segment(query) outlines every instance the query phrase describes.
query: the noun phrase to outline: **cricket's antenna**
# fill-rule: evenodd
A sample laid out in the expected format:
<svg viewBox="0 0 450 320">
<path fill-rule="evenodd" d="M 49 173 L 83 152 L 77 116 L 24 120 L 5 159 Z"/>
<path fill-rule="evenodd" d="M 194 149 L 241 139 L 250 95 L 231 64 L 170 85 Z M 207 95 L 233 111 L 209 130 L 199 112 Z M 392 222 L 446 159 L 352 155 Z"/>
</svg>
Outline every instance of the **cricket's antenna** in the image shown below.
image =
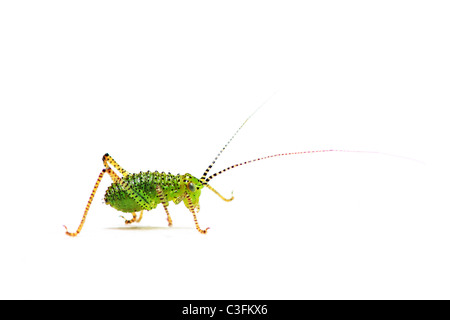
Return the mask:
<svg viewBox="0 0 450 320">
<path fill-rule="evenodd" d="M 205 181 L 206 178 L 208 173 L 222 153 L 227 147 L 241 129 L 253 115 L 269 101 L 276 93 L 275 91 L 271 96 L 267 99 L 249 116 L 242 124 L 233 135 L 230 139 L 220 151 L 212 162 L 207 168 L 200 179 L 201 184 L 206 184 L 208 180 Z"/>
<path fill-rule="evenodd" d="M 231 169 L 254 162 L 267 159 L 276 157 L 293 155 L 308 154 L 314 153 L 335 152 L 344 152 L 361 153 L 378 154 L 399 157 L 399 156 L 394 155 L 381 152 L 371 151 L 344 150 L 329 149 L 327 150 L 304 151 L 299 152 L 295 152 L 276 154 L 263 157 L 247 161 L 230 166 L 215 173 L 209 176 L 205 181 L 206 185 L 210 181 L 215 177 Z M 404 157 L 401 157 L 411 160 L 417 161 L 417 160 Z"/>
</svg>

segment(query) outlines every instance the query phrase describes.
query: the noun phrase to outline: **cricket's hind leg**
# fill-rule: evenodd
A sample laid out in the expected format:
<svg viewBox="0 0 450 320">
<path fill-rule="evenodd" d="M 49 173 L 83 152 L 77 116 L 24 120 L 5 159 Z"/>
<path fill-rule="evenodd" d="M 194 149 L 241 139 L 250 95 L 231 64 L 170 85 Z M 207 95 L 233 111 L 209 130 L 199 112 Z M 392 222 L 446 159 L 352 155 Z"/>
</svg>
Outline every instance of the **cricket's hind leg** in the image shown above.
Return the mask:
<svg viewBox="0 0 450 320">
<path fill-rule="evenodd" d="M 107 152 L 102 159 L 105 167 L 100 173 L 93 189 L 90 196 L 80 223 L 79 226 L 75 232 L 69 232 L 66 226 L 64 225 L 67 235 L 73 237 L 77 236 L 81 231 L 85 222 L 88 212 L 100 183 L 105 173 L 108 173 L 112 180 L 116 183 L 120 184 L 128 194 L 132 198 L 145 210 L 151 210 L 152 208 L 150 204 L 138 193 L 133 190 L 130 185 L 121 178 L 113 171 L 109 165 L 110 164 L 116 169 L 125 177 L 128 175 L 128 172 L 121 167 Z M 128 221 L 139 222 L 142 217 L 142 211 L 138 220 L 134 218 Z"/>
<path fill-rule="evenodd" d="M 98 177 L 94 187 L 92 191 L 87 204 L 85 210 L 78 228 L 75 232 L 69 232 L 66 226 L 64 224 L 64 228 L 66 229 L 66 234 L 69 236 L 74 237 L 78 235 L 81 231 L 85 222 L 88 212 L 96 192 L 102 179 L 104 175 L 107 170 L 103 169 L 100 173 Z"/>
</svg>

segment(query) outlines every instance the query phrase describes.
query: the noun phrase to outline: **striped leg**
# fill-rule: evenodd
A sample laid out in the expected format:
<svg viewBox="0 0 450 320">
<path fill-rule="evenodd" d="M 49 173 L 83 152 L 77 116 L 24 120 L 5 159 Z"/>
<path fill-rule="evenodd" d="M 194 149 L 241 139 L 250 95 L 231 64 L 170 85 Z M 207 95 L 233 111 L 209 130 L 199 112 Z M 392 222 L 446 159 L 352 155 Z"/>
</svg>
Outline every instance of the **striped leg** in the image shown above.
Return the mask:
<svg viewBox="0 0 450 320">
<path fill-rule="evenodd" d="M 127 171 L 118 165 L 116 161 L 109 156 L 109 154 L 105 154 L 102 159 L 105 167 L 100 173 L 87 204 L 82 219 L 78 228 L 75 232 L 69 232 L 66 226 L 64 225 L 67 235 L 73 237 L 77 236 L 81 231 L 84 224 L 90 207 L 96 192 L 101 181 L 105 173 L 108 173 L 111 178 L 114 182 L 119 183 L 130 196 L 133 199 L 140 204 L 140 206 L 146 210 L 150 210 L 152 209 L 149 203 L 138 193 L 133 190 L 129 184 L 122 179 L 109 167 L 108 163 L 110 163 L 124 176 L 128 175 Z M 135 221 L 139 222 L 142 217 L 142 211 L 138 221 L 134 216 L 130 223 Z"/>
<path fill-rule="evenodd" d="M 132 213 L 133 218 L 129 220 L 127 220 L 124 216 L 120 216 L 125 220 L 125 224 L 130 224 L 137 221 L 137 216 L 135 212 Z"/>
<path fill-rule="evenodd" d="M 197 230 L 202 234 L 206 234 L 209 227 L 208 227 L 205 229 L 204 230 L 200 228 L 197 219 L 195 209 L 192 203 L 192 201 L 189 195 L 186 195 L 186 199 L 188 203 L 188 207 L 192 214 L 193 214 L 194 220 L 196 227 Z M 199 210 L 199 206 L 197 206 L 198 211 L 197 212 L 198 214 Z"/>
<path fill-rule="evenodd" d="M 91 193 L 81 221 L 78 228 L 75 232 L 69 232 L 66 226 L 64 225 L 66 232 L 67 235 L 73 237 L 77 236 L 81 231 L 84 224 L 90 207 L 96 192 L 102 179 L 104 175 L 107 170 L 103 169 L 99 175 L 92 192 Z"/>
<path fill-rule="evenodd" d="M 165 211 L 167 215 L 168 226 L 172 226 L 172 220 L 168 210 L 168 202 L 165 197 L 162 188 L 158 185 L 156 185 L 156 190 L 161 203 L 162 203 Z"/>
<path fill-rule="evenodd" d="M 108 162 L 109 163 L 115 168 L 125 177 L 128 175 L 128 172 L 121 167 L 107 152 L 102 158 L 105 168 L 109 168 Z"/>
<path fill-rule="evenodd" d="M 143 209 L 140 213 L 140 215 L 138 219 L 136 221 L 138 224 L 140 222 L 143 216 L 143 211 L 144 211 Z"/>
<path fill-rule="evenodd" d="M 138 219 L 137 216 L 135 212 L 132 213 L 133 218 L 129 220 L 127 220 L 124 216 L 120 216 L 125 220 L 125 224 L 138 223 L 140 222 L 143 216 L 143 211 L 144 211 L 143 209 L 140 213 L 140 215 Z"/>
</svg>

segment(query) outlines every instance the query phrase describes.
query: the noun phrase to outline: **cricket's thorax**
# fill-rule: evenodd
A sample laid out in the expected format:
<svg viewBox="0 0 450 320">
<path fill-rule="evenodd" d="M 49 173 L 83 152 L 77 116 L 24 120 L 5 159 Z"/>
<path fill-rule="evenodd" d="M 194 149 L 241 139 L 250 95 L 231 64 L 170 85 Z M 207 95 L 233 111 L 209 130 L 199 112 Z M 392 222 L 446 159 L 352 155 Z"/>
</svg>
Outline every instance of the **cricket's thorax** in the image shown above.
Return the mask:
<svg viewBox="0 0 450 320">
<path fill-rule="evenodd" d="M 154 209 L 161 202 L 156 190 L 156 186 L 160 186 L 161 189 L 164 196 L 167 201 L 173 201 L 178 204 L 181 200 L 184 190 L 183 175 L 177 175 L 148 171 L 135 174 L 130 174 L 123 178 L 123 181 L 127 183 L 130 187 L 144 199 L 150 209 Z M 105 203 L 122 212 L 138 212 L 142 210 L 149 210 L 144 208 L 129 195 L 119 183 L 112 183 L 107 190 L 104 197 Z"/>
</svg>

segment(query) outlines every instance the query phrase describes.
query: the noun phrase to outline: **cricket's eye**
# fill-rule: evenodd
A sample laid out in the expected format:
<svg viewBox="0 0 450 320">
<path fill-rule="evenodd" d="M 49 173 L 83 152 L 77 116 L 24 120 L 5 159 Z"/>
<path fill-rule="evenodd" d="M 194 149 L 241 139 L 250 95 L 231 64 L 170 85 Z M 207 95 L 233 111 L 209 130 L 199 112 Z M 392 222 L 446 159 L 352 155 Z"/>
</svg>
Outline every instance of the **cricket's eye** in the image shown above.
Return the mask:
<svg viewBox="0 0 450 320">
<path fill-rule="evenodd" d="M 196 188 L 195 187 L 195 186 L 191 181 L 188 185 L 189 190 L 192 192 L 194 192 Z"/>
</svg>

